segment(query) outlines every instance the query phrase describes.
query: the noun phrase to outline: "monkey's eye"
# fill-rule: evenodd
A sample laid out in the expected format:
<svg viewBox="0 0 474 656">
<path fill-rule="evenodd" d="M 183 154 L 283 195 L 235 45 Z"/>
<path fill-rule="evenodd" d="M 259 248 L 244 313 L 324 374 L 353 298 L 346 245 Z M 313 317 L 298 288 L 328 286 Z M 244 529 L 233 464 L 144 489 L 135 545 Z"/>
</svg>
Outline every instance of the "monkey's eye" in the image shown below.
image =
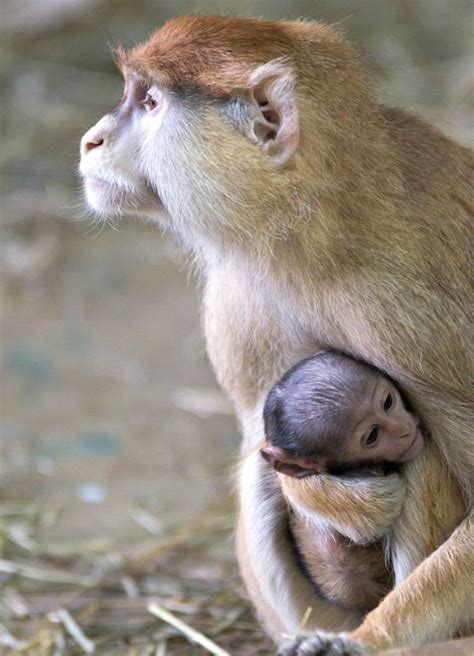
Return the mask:
<svg viewBox="0 0 474 656">
<path fill-rule="evenodd" d="M 149 90 L 146 95 L 144 100 L 142 101 L 142 105 L 144 106 L 146 111 L 149 112 L 153 111 L 158 106 L 159 102 L 158 98 L 155 96 L 158 94 L 152 94 Z"/>
<path fill-rule="evenodd" d="M 388 411 L 392 406 L 393 404 L 393 395 L 390 393 L 388 393 L 386 397 L 383 405 L 384 411 Z"/>
<path fill-rule="evenodd" d="M 378 441 L 379 435 L 379 427 L 375 426 L 371 430 L 365 440 L 364 446 L 369 447 L 374 446 L 377 441 Z"/>
</svg>

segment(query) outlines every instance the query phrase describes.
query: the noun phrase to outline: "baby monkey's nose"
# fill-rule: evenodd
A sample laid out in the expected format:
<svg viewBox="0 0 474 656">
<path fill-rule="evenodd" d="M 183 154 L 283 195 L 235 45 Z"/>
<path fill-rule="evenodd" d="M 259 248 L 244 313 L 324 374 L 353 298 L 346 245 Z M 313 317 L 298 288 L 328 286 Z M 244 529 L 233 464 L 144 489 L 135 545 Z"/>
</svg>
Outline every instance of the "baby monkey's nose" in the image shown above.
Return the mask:
<svg viewBox="0 0 474 656">
<path fill-rule="evenodd" d="M 413 431 L 411 427 L 409 426 L 402 426 L 404 427 L 399 427 L 398 434 L 399 439 L 403 440 L 409 438 L 411 439 L 413 436 Z"/>
<path fill-rule="evenodd" d="M 394 418 L 387 417 L 384 422 L 387 431 L 393 438 L 402 440 L 407 438 L 412 437 L 412 431 L 411 426 L 406 423 Z"/>
</svg>

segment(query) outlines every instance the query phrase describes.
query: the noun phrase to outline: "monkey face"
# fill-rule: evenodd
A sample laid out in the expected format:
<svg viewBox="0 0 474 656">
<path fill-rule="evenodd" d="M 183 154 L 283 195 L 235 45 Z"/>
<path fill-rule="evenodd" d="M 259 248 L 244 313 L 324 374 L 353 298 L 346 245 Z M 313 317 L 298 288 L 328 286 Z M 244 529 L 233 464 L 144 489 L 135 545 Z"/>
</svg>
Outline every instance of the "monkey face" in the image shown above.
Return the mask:
<svg viewBox="0 0 474 656">
<path fill-rule="evenodd" d="M 142 164 L 142 148 L 150 128 L 146 123 L 151 114 L 158 124 L 166 111 L 166 104 L 157 93 L 148 88 L 135 77 L 126 80 L 123 96 L 114 109 L 83 135 L 81 142 L 81 155 L 80 170 L 88 203 L 92 210 L 100 216 L 106 217 L 149 212 L 158 212 L 162 210 L 162 202 L 150 183 Z"/>
<path fill-rule="evenodd" d="M 264 52 L 265 63 L 249 63 L 243 53 L 235 45 L 235 61 L 226 56 L 215 63 L 215 44 L 207 42 L 209 31 L 189 36 L 186 22 L 175 21 L 175 25 L 161 27 L 150 41 L 127 52 L 119 50 L 119 65 L 125 81 L 124 93 L 117 106 L 82 137 L 80 170 L 89 207 L 101 217 L 128 215 L 145 215 L 157 221 L 193 250 L 205 250 L 220 240 L 226 245 L 246 241 L 253 243 L 261 233 L 282 239 L 282 219 L 295 213 L 287 206 L 295 201 L 294 188 L 302 194 L 294 158 L 299 142 L 299 116 L 296 97 L 295 72 L 278 58 L 279 50 Z M 207 69 L 196 66 L 196 61 L 208 60 Z"/>
<path fill-rule="evenodd" d="M 273 125 L 265 118 L 260 123 L 256 101 L 245 97 L 233 97 L 217 101 L 195 94 L 180 95 L 133 77 L 126 79 L 123 97 L 114 109 L 102 118 L 82 137 L 80 171 L 88 204 L 95 213 L 102 217 L 129 215 L 147 215 L 172 231 L 186 245 L 191 237 L 193 247 L 201 241 L 214 241 L 222 236 L 228 244 L 230 238 L 243 239 L 257 227 L 254 217 L 262 214 L 261 208 L 267 206 L 269 218 L 283 209 L 282 186 L 271 184 L 275 163 L 271 150 Z M 266 182 L 260 187 L 255 183 L 263 178 Z"/>
<path fill-rule="evenodd" d="M 376 382 L 361 409 L 362 418 L 358 421 L 348 441 L 348 456 L 356 460 L 371 459 L 395 462 L 403 462 L 415 458 L 421 451 L 423 447 L 423 438 L 417 417 L 408 411 L 397 388 L 387 379 L 380 377 Z"/>
</svg>

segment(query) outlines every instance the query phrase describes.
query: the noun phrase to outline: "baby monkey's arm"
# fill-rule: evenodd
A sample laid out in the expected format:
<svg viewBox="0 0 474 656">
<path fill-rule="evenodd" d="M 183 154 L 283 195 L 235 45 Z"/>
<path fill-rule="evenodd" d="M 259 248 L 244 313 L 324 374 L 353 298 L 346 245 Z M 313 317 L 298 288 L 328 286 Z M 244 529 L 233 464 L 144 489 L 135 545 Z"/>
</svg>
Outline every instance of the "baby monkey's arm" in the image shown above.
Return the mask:
<svg viewBox="0 0 474 656">
<path fill-rule="evenodd" d="M 357 544 L 366 544 L 384 536 L 401 512 L 405 496 L 406 487 L 404 478 L 397 473 L 377 476 L 357 475 L 351 472 L 351 475 L 336 476 L 325 474 L 318 474 L 301 478 L 278 474 L 283 492 L 290 505 L 301 514 L 307 516 L 310 521 L 330 526 Z"/>
</svg>

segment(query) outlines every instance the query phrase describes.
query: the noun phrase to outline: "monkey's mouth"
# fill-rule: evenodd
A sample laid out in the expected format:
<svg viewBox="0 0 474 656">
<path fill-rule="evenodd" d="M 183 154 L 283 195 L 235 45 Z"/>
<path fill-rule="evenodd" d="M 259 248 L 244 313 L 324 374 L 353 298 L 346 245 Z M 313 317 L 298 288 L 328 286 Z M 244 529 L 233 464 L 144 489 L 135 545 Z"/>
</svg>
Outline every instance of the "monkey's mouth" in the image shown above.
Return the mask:
<svg viewBox="0 0 474 656">
<path fill-rule="evenodd" d="M 410 445 L 402 454 L 400 458 L 401 461 L 411 460 L 417 456 L 421 451 L 423 447 L 423 437 L 420 425 L 417 425 L 412 443 Z"/>
</svg>

